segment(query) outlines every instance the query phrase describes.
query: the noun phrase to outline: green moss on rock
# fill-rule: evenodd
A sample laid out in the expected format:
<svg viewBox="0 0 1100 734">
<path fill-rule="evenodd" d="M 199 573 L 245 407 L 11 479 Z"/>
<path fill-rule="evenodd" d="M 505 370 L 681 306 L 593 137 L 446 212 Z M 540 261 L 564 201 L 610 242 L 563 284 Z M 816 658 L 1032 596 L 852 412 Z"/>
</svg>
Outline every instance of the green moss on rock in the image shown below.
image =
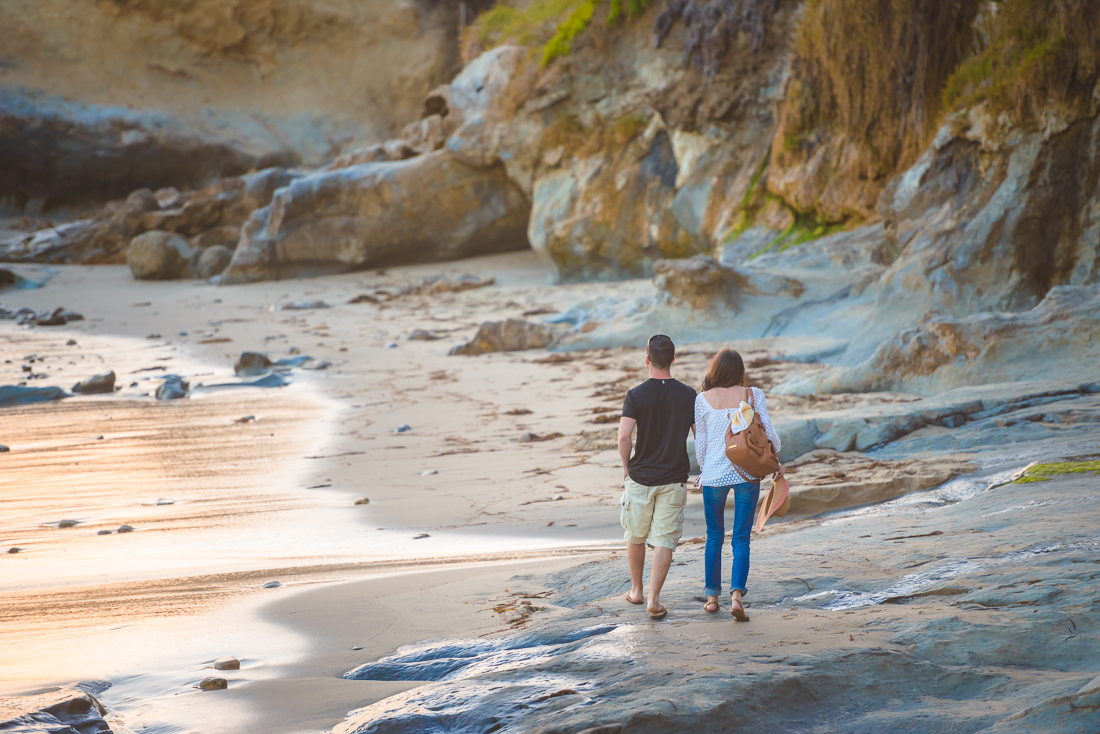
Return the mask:
<svg viewBox="0 0 1100 734">
<path fill-rule="evenodd" d="M 1030 467 L 1018 478 L 1013 482 L 1018 484 L 1038 482 L 1048 480 L 1055 476 L 1071 474 L 1081 474 L 1085 473 L 1100 474 L 1100 461 L 1074 461 L 1036 464 Z"/>
</svg>

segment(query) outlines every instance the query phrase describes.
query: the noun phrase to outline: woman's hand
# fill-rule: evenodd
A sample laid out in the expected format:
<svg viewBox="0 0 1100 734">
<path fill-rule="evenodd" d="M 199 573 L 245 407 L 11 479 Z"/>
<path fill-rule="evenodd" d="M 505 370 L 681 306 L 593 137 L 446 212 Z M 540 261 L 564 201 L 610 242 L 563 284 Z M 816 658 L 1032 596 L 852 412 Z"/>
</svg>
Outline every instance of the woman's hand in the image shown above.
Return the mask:
<svg viewBox="0 0 1100 734">
<path fill-rule="evenodd" d="M 700 487 L 701 475 L 700 475 L 695 478 L 693 485 L 695 489 L 699 489 Z"/>
</svg>

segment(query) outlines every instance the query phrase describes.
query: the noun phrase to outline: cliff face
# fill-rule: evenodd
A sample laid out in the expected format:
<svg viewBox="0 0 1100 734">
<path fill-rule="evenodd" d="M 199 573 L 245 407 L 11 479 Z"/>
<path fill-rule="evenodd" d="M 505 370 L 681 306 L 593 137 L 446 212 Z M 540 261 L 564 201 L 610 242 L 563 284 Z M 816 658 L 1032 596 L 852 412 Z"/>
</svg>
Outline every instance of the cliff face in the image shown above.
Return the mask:
<svg viewBox="0 0 1100 734">
<path fill-rule="evenodd" d="M 33 199 L 46 208 L 120 198 L 139 187 L 198 186 L 220 176 L 235 175 L 254 167 L 298 162 L 317 166 L 353 145 L 385 140 L 417 115 L 422 96 L 458 71 L 458 3 L 426 0 L 324 0 L 44 0 L 33 2 L 0 3 L 0 153 L 6 162 L 0 177 L 0 197 L 20 208 Z"/>
</svg>

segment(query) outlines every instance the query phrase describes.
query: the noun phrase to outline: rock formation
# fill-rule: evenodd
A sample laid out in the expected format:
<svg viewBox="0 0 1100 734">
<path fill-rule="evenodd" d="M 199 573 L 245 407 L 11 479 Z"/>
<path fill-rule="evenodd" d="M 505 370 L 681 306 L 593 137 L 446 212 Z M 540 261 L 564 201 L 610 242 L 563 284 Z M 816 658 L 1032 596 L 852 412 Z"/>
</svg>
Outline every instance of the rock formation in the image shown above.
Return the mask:
<svg viewBox="0 0 1100 734">
<path fill-rule="evenodd" d="M 779 391 L 799 394 L 880 391 L 889 390 L 931 395 L 960 386 L 1044 379 L 1100 380 L 1100 285 L 1083 286 L 1059 286 L 1051 289 L 1041 303 L 1031 310 L 1019 313 L 983 312 L 960 318 L 942 314 L 930 315 L 916 327 L 902 331 L 881 343 L 871 357 L 856 366 L 832 368 L 806 379 L 780 386 Z"/>
<path fill-rule="evenodd" d="M 277 191 L 271 205 L 255 212 L 242 229 L 242 239 L 221 282 L 228 284 L 338 272 L 403 263 L 448 260 L 524 247 L 529 204 L 501 167 L 475 169 L 441 150 L 404 161 L 362 164 L 306 176 Z"/>
<path fill-rule="evenodd" d="M 457 72 L 460 3 L 449 0 L 339 0 L 321 5 L 305 0 L 200 0 L 194 2 L 45 0 L 0 6 L 0 28 L 5 28 L 4 63 L 0 71 L 0 155 L 6 163 L 0 174 L 0 197 L 19 207 L 53 207 L 105 202 L 141 187 L 194 187 L 253 169 L 299 162 L 317 166 L 346 149 L 391 137 L 415 116 L 424 94 Z M 486 3 L 482 0 L 465 1 L 470 16 Z"/>
</svg>

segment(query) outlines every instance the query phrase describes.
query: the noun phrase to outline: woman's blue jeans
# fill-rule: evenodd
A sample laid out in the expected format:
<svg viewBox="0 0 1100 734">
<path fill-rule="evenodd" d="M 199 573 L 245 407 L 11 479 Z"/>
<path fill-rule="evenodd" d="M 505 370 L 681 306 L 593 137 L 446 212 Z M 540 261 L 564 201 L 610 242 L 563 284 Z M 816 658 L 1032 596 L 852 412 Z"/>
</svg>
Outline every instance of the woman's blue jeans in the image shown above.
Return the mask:
<svg viewBox="0 0 1100 734">
<path fill-rule="evenodd" d="M 705 552 L 705 595 L 710 596 L 721 596 L 722 546 L 725 533 L 724 514 L 728 495 L 733 489 L 735 510 L 731 542 L 732 557 L 731 590 L 739 589 L 743 595 L 747 593 L 746 585 L 749 567 L 750 534 L 760 491 L 760 484 L 756 482 L 716 487 L 703 487 L 703 502 L 707 528 Z"/>
</svg>

